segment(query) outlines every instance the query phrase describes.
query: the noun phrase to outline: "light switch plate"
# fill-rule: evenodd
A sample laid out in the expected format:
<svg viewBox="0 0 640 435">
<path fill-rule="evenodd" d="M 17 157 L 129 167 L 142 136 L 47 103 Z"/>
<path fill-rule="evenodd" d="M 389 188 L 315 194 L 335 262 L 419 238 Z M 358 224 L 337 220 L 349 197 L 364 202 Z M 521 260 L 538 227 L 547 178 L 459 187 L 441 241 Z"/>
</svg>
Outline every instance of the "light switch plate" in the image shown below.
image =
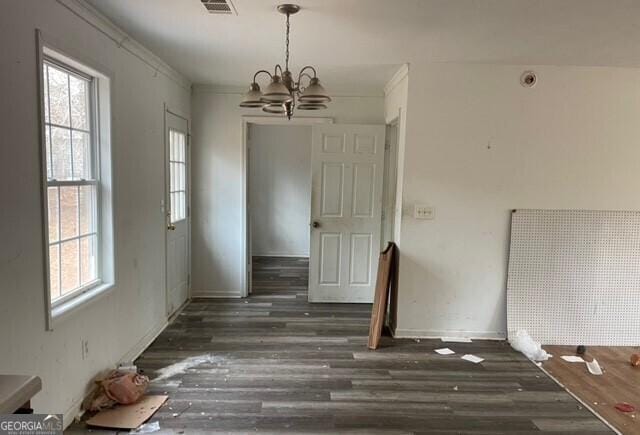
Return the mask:
<svg viewBox="0 0 640 435">
<path fill-rule="evenodd" d="M 421 204 L 414 204 L 414 218 L 417 219 L 429 220 L 434 219 L 435 215 L 435 211 L 434 207 L 429 206 Z"/>
</svg>

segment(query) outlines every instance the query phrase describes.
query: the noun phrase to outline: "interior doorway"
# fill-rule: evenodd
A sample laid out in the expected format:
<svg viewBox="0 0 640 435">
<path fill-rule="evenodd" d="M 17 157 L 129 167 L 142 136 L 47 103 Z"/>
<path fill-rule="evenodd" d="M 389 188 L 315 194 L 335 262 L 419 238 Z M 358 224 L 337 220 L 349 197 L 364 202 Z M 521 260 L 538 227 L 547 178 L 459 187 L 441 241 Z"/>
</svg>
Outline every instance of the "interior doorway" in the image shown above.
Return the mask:
<svg viewBox="0 0 640 435">
<path fill-rule="evenodd" d="M 264 287 L 264 275 L 269 271 L 270 263 L 290 266 L 293 260 L 297 269 L 308 263 L 309 286 L 308 297 L 309 302 L 326 302 L 369 303 L 373 300 L 378 255 L 384 239 L 381 219 L 386 201 L 383 197 L 385 180 L 391 170 L 385 167 L 385 125 L 371 125 L 335 124 L 321 118 L 298 119 L 294 122 L 273 118 L 245 118 L 245 167 L 245 256 L 246 297 L 254 287 L 254 270 L 260 270 L 260 288 Z"/>
<path fill-rule="evenodd" d="M 245 117 L 243 121 L 244 143 L 244 154 L 245 242 L 245 275 L 244 297 L 253 291 L 254 258 L 259 262 L 257 269 L 263 270 L 268 269 L 270 263 L 276 264 L 283 263 L 287 265 L 295 263 L 297 268 L 306 268 L 305 276 L 308 274 L 310 209 L 311 197 L 311 142 L 313 125 L 333 123 L 332 118 L 294 118 L 290 120 L 272 117 Z"/>
</svg>

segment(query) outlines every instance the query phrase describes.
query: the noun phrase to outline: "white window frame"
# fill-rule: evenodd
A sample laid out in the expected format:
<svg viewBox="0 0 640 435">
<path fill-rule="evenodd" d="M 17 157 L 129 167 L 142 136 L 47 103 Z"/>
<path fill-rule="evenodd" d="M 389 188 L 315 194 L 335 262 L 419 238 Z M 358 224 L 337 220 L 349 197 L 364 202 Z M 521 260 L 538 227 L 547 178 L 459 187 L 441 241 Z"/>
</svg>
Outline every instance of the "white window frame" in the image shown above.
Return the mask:
<svg viewBox="0 0 640 435">
<path fill-rule="evenodd" d="M 169 162 L 169 204 L 170 218 L 169 216 L 170 223 L 174 224 L 182 222 L 187 219 L 187 191 L 188 193 L 187 184 L 187 172 L 188 168 L 187 155 L 188 151 L 187 147 L 188 135 L 184 132 L 173 128 L 169 128 L 169 149 L 171 149 L 171 133 L 182 136 L 184 142 L 183 145 L 184 161 L 172 160 L 170 155 L 168 156 Z M 171 190 L 171 183 L 173 163 L 182 167 L 184 178 L 181 182 L 184 183 L 184 189 Z M 184 196 L 184 201 L 182 205 L 181 216 L 175 220 L 173 215 L 176 210 L 173 203 L 173 193 L 182 193 Z"/>
<path fill-rule="evenodd" d="M 55 323 L 64 316 L 110 290 L 115 284 L 113 209 L 113 200 L 111 144 L 111 76 L 104 73 L 101 67 L 96 68 L 94 63 L 68 54 L 68 50 L 60 49 L 58 45 L 43 37 L 40 31 L 36 31 L 38 44 L 39 114 L 41 153 L 44 257 L 46 324 L 48 330 L 52 330 Z M 96 203 L 94 219 L 96 238 L 96 273 L 97 279 L 52 302 L 51 298 L 50 277 L 48 203 L 48 187 L 95 185 Z M 94 175 L 92 180 L 50 180 L 48 174 L 45 120 L 44 81 L 43 66 L 46 62 L 64 71 L 90 80 L 90 90 L 89 105 L 92 158 L 91 163 Z"/>
</svg>

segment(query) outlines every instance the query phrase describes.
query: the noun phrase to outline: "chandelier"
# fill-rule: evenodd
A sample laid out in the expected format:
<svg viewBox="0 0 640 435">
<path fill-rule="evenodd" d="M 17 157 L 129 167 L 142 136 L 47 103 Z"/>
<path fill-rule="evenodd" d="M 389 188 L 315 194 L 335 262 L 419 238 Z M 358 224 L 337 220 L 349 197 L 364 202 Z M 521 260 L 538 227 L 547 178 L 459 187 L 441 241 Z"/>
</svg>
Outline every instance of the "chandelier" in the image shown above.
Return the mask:
<svg viewBox="0 0 640 435">
<path fill-rule="evenodd" d="M 260 70 L 255 73 L 249 89 L 239 107 L 252 108 L 261 108 L 265 112 L 273 114 L 284 114 L 289 120 L 292 116 L 295 108 L 301 110 L 321 110 L 327 108 L 326 103 L 332 101 L 317 77 L 316 69 L 312 66 L 306 66 L 301 69 L 295 82 L 292 74 L 289 70 L 289 50 L 290 16 L 300 11 L 300 6 L 293 4 L 283 4 L 276 7 L 279 12 L 286 15 L 286 38 L 285 67 L 283 71 L 281 64 L 276 64 L 273 74 L 266 70 Z M 270 82 L 263 92 L 256 80 L 261 73 L 270 76 Z"/>
</svg>

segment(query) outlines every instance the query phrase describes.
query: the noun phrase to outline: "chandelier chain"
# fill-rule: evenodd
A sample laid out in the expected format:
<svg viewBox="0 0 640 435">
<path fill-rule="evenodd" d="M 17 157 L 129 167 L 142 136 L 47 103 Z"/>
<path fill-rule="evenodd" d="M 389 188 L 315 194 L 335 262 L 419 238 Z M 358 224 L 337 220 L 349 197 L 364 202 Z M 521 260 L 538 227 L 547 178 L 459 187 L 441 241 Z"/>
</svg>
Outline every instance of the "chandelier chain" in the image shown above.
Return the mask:
<svg viewBox="0 0 640 435">
<path fill-rule="evenodd" d="M 290 15 L 288 12 L 286 15 L 286 53 L 285 66 L 285 70 L 288 71 L 289 69 L 289 43 L 290 23 Z"/>
</svg>

